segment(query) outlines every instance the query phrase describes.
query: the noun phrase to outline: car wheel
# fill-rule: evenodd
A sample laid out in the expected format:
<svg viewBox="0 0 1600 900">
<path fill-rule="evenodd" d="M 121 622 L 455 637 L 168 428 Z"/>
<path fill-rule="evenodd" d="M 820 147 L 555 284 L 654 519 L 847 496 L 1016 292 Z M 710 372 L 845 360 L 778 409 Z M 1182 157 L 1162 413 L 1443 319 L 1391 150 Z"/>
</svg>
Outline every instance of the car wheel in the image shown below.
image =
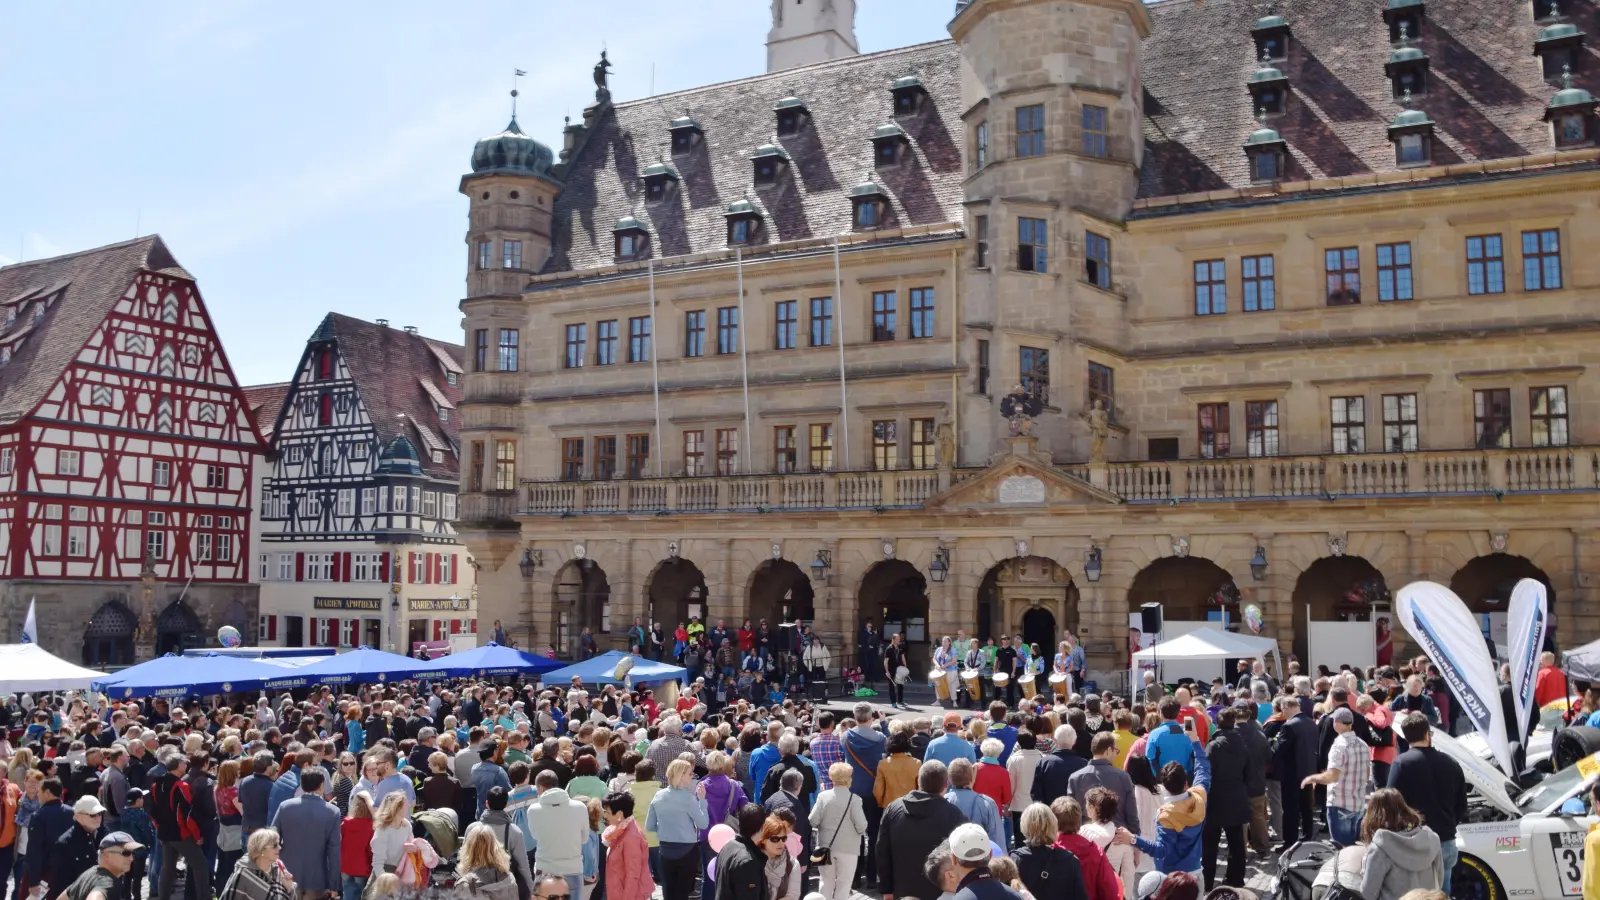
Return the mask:
<svg viewBox="0 0 1600 900">
<path fill-rule="evenodd" d="M 1466 854 L 1461 854 L 1453 871 L 1451 879 L 1451 900 L 1507 900 L 1504 888 L 1492 870 L 1483 862 L 1477 858 Z"/>
<path fill-rule="evenodd" d="M 1573 765 L 1578 761 L 1600 751 L 1600 729 L 1586 726 L 1575 726 L 1558 731 L 1553 738 L 1552 757 L 1553 768 L 1558 771 Z"/>
</svg>

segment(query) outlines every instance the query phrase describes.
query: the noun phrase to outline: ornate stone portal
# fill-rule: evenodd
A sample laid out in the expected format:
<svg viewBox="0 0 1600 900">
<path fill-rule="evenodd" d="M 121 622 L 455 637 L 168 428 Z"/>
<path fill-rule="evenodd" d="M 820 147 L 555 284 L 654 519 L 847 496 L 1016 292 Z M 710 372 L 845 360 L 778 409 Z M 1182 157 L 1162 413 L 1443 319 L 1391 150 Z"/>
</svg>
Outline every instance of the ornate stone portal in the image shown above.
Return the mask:
<svg viewBox="0 0 1600 900">
<path fill-rule="evenodd" d="M 1035 556 L 1009 558 L 998 565 L 994 584 L 996 609 L 1002 620 L 994 624 L 994 634 L 1020 634 L 1027 640 L 1040 643 L 1042 652 L 1053 654 L 1057 643 L 1068 630 L 1076 636 L 1079 618 L 1077 589 L 1069 572 L 1051 559 Z"/>
</svg>

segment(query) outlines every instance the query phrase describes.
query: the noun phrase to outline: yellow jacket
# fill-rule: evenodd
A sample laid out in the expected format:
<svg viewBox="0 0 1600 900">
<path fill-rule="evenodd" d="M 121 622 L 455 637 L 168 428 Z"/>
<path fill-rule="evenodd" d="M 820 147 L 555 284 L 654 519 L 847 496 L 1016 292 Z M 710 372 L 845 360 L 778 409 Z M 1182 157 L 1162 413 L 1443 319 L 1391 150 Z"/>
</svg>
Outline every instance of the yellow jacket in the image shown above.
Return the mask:
<svg viewBox="0 0 1600 900">
<path fill-rule="evenodd" d="M 885 808 L 891 803 L 917 787 L 917 780 L 920 764 L 916 758 L 906 753 L 896 753 L 888 756 L 879 763 L 874 785 L 874 796 L 880 808 Z"/>
<path fill-rule="evenodd" d="M 1582 887 L 1584 900 L 1600 900 L 1600 823 L 1591 826 L 1585 841 L 1584 850 L 1585 854 Z"/>
</svg>

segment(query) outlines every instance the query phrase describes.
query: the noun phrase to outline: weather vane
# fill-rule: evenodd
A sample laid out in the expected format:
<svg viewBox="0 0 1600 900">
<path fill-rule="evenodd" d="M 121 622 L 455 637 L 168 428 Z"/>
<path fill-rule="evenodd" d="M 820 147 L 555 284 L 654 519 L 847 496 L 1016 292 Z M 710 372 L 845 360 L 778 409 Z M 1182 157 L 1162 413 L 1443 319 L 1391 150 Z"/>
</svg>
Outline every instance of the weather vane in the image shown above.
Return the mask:
<svg viewBox="0 0 1600 900">
<path fill-rule="evenodd" d="M 517 110 L 517 97 L 519 96 L 518 85 L 518 79 L 527 75 L 526 71 L 514 68 L 513 87 L 510 93 L 512 100 L 512 118 L 515 119 Z"/>
</svg>

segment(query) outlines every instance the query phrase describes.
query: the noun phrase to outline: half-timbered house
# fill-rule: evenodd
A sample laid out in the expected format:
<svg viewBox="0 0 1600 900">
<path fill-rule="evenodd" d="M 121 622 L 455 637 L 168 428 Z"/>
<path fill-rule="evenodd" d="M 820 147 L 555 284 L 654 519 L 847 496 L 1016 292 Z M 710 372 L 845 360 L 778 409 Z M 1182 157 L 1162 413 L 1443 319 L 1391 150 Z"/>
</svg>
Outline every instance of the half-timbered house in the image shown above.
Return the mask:
<svg viewBox="0 0 1600 900">
<path fill-rule="evenodd" d="M 418 645 L 445 643 L 451 634 L 476 631 L 471 569 L 453 528 L 460 465 L 456 415 L 464 347 L 423 337 L 415 331 L 329 313 L 311 337 L 290 383 L 248 389 L 252 406 L 270 433 L 272 453 L 260 466 L 261 499 L 255 520 L 260 540 L 256 560 L 262 591 L 260 630 L 262 643 L 290 646 L 371 646 L 410 652 Z"/>
</svg>

